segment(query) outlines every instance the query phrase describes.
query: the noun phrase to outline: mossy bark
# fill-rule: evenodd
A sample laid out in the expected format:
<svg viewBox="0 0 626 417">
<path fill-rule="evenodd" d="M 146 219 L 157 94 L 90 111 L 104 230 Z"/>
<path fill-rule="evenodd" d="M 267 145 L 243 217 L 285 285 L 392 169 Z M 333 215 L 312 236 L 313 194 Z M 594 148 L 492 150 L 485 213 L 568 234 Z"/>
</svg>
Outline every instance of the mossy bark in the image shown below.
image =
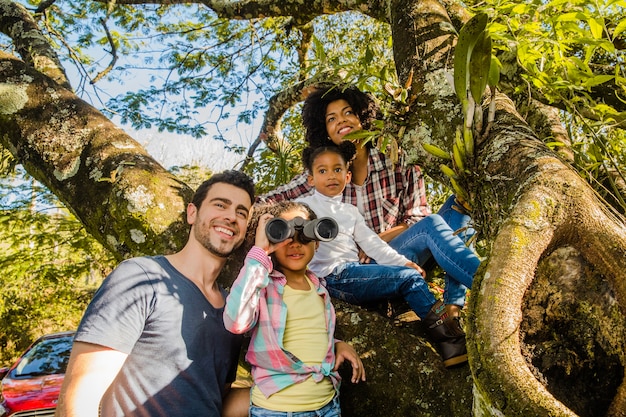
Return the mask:
<svg viewBox="0 0 626 417">
<path fill-rule="evenodd" d="M 516 111 L 512 102 L 506 96 L 498 96 L 496 119 L 488 135 L 476 135 L 476 153 L 465 160 L 469 173 L 458 180 L 471 200 L 472 214 L 481 235 L 489 244 L 484 262 L 477 274 L 470 299 L 467 324 L 470 361 L 474 383 L 474 414 L 483 416 L 502 415 L 512 416 L 573 415 L 584 413 L 588 406 L 575 400 L 562 402 L 551 392 L 556 385 L 536 376 L 537 370 L 528 368 L 530 350 L 520 340 L 520 329 L 526 314 L 522 305 L 526 293 L 535 279 L 537 266 L 554 251 L 563 247 L 574 247 L 589 265 L 605 277 L 616 311 L 626 313 L 626 281 L 622 278 L 626 265 L 626 230 L 623 219 L 608 212 L 607 206 L 598 200 L 589 186 L 561 159 L 545 146 L 536 132 L 541 132 L 548 137 L 561 137 L 564 132 L 555 121 L 552 112 L 534 120 L 535 131 Z M 409 94 L 417 97 L 409 110 L 399 109 L 400 123 L 406 124 L 402 145 L 411 159 L 419 163 L 431 176 L 445 180 L 437 166 L 443 161 L 426 153 L 421 147 L 421 143 L 431 143 L 443 149 L 450 149 L 456 127 L 461 126 L 463 118 L 450 81 L 455 36 L 444 29 L 453 26 L 451 2 L 392 0 L 392 26 L 394 30 L 394 54 L 401 85 L 410 86 Z M 586 366 L 599 372 L 609 366 L 612 390 L 599 408 L 606 408 L 606 415 L 621 416 L 626 412 L 626 384 L 624 380 L 625 359 L 623 354 L 612 355 L 625 341 L 618 331 L 606 354 L 588 355 L 599 361 L 588 360 Z M 570 387 L 581 391 L 570 393 L 573 398 L 584 398 L 586 394 L 584 384 Z M 542 334 L 557 333 L 561 330 L 553 320 Z M 590 317 L 585 328 L 595 329 L 598 324 Z M 526 111 L 525 115 L 547 112 L 535 104 L 534 113 Z M 461 22 L 468 17 L 455 13 Z M 540 358 L 543 352 L 534 351 Z"/>
<path fill-rule="evenodd" d="M 186 203 L 191 200 L 192 190 L 169 173 L 148 154 L 143 147 L 99 112 L 71 92 L 19 60 L 0 51 L 0 75 L 2 94 L 0 101 L 0 143 L 9 150 L 31 175 L 56 194 L 81 221 L 89 232 L 121 259 L 125 257 L 143 254 L 167 253 L 180 249 L 186 240 L 188 227 L 184 218 Z"/>
<path fill-rule="evenodd" d="M 492 415 L 494 410 L 508 416 L 559 416 L 592 415 L 622 416 L 624 412 L 624 370 L 626 366 L 623 331 L 617 329 L 609 344 L 591 330 L 605 326 L 598 315 L 589 315 L 583 320 L 577 319 L 576 326 L 586 329 L 587 339 L 564 338 L 562 332 L 571 322 L 553 320 L 533 321 L 536 325 L 542 324 L 546 327 L 533 329 L 533 344 L 539 343 L 543 346 L 559 346 L 565 352 L 581 352 L 585 358 L 584 374 L 602 373 L 610 367 L 610 388 L 601 404 L 589 405 L 588 384 L 571 384 L 564 399 L 562 386 L 548 379 L 560 373 L 553 368 L 551 356 L 522 342 L 521 330 L 527 313 L 522 304 L 530 287 L 546 273 L 539 267 L 549 258 L 555 264 L 552 280 L 567 282 L 567 261 L 551 257 L 554 252 L 572 247 L 596 274 L 581 274 L 578 283 L 584 288 L 601 288 L 593 278 L 601 273 L 610 292 L 601 303 L 593 296 L 595 309 L 608 302 L 614 309 L 609 316 L 616 318 L 625 311 L 626 293 L 622 272 L 626 266 L 626 227 L 606 210 L 586 183 L 561 160 L 543 145 L 515 111 L 510 101 L 500 97 L 496 122 L 489 140 L 479 144 L 478 165 L 486 167 L 482 177 L 483 187 L 476 187 L 482 223 L 495 226 L 483 229 L 493 240 L 488 259 L 483 263 L 474 283 L 470 306 L 474 319 L 468 322 L 468 348 L 477 396 L 475 415 Z M 561 308 L 572 310 L 567 306 L 571 303 L 581 307 L 590 303 L 573 293 L 563 298 Z M 573 372 L 584 366 L 571 355 L 559 364 L 560 368 Z M 605 414 L 588 414 L 590 408 L 607 410 Z M 624 324 L 610 321 L 608 325 L 618 329 Z M 553 307 L 560 302 L 552 299 Z M 536 314 L 536 308 L 526 308 Z M 559 401 L 555 395 L 560 395 L 564 401 Z M 602 345 L 602 349 L 589 348 Z"/>
<path fill-rule="evenodd" d="M 367 373 L 367 382 L 356 384 L 350 382 L 350 367 L 346 366 L 342 370 L 344 381 L 341 393 L 342 409 L 346 417 L 366 416 L 395 417 L 420 416 L 453 416 L 458 417 L 471 416 L 472 398 L 472 379 L 467 365 L 456 369 L 445 369 L 434 347 L 425 336 L 424 329 L 419 321 L 401 324 L 374 311 L 369 311 L 340 302 L 335 301 L 338 325 L 338 337 L 352 344 L 361 356 Z"/>
<path fill-rule="evenodd" d="M 529 367 L 534 376 L 545 384 L 554 397 L 582 417 L 589 417 L 608 414 L 612 401 L 617 395 L 620 383 L 624 378 L 624 357 L 626 353 L 626 324 L 611 286 L 604 276 L 573 247 L 563 246 L 546 255 L 538 264 L 536 277 L 524 295 L 523 306 L 524 316 L 520 331 L 522 351 Z"/>
</svg>

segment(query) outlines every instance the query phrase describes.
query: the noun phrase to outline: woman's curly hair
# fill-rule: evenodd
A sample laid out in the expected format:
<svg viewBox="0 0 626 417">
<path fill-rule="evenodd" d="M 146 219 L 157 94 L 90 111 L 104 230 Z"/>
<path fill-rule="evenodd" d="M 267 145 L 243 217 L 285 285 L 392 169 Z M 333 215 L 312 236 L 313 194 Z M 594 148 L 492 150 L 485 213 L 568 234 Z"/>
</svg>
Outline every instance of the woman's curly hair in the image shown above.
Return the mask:
<svg viewBox="0 0 626 417">
<path fill-rule="evenodd" d="M 322 85 L 307 96 L 304 102 L 302 113 L 302 122 L 306 131 L 305 138 L 310 147 L 315 148 L 322 146 L 326 146 L 334 144 L 329 138 L 326 129 L 326 112 L 328 105 L 332 102 L 343 99 L 348 102 L 359 119 L 362 125 L 364 130 L 370 130 L 372 126 L 372 122 L 379 116 L 379 107 L 371 94 L 360 91 L 357 87 L 350 85 L 332 85 Z M 371 146 L 371 142 L 368 142 L 368 146 Z"/>
<path fill-rule="evenodd" d="M 313 171 L 313 163 L 318 156 L 325 153 L 335 153 L 342 157 L 347 166 L 349 167 L 356 154 L 356 146 L 351 142 L 345 141 L 340 144 L 336 145 L 331 142 L 331 145 L 327 145 L 314 148 L 310 146 L 302 150 L 302 158 L 303 164 L 311 175 Z"/>
</svg>

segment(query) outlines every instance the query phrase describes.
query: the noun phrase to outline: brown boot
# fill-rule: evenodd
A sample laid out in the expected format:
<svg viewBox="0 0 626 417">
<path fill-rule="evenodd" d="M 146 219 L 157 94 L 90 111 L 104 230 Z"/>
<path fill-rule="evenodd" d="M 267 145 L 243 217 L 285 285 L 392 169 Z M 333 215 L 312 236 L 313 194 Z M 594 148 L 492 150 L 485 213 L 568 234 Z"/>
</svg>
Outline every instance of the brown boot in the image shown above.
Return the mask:
<svg viewBox="0 0 626 417">
<path fill-rule="evenodd" d="M 460 321 L 459 317 L 450 316 L 446 312 L 446 306 L 439 300 L 431 309 L 423 321 L 426 326 L 428 334 L 437 345 L 445 367 L 447 368 L 462 364 L 467 362 L 467 352 L 466 347 L 465 334 L 460 325 Z"/>
</svg>

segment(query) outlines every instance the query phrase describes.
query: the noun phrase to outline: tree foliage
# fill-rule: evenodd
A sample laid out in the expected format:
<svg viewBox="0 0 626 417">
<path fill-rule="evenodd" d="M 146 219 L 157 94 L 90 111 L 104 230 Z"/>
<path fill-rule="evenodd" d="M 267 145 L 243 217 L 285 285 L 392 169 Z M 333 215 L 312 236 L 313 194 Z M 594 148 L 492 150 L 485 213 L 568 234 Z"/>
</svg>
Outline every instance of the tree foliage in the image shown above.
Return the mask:
<svg viewBox="0 0 626 417">
<path fill-rule="evenodd" d="M 504 88 L 522 99 L 534 98 L 556 106 L 565 112 L 564 118 L 570 142 L 564 142 L 559 138 L 548 138 L 550 147 L 567 147 L 573 154 L 573 162 L 577 168 L 601 194 L 623 213 L 626 209 L 624 198 L 626 139 L 624 129 L 626 125 L 626 73 L 624 65 L 626 57 L 626 23 L 623 17 L 626 10 L 626 2 L 610 0 L 595 2 L 581 0 L 559 1 L 544 2 L 486 2 L 479 7 L 494 16 L 489 29 L 496 41 L 495 46 L 499 53 L 515 57 L 519 70 L 515 72 L 516 78 L 506 80 Z"/>
<path fill-rule="evenodd" d="M 394 92 L 400 89 L 393 60 L 390 27 L 386 22 L 346 9 L 345 13 L 295 16 L 274 12 L 263 18 L 246 19 L 234 11 L 212 10 L 200 4 L 160 4 L 146 5 L 117 3 L 114 8 L 105 2 L 53 2 L 36 14 L 41 26 L 58 48 L 64 62 L 73 63 L 81 77 L 75 91 L 96 103 L 105 113 L 135 128 L 150 128 L 202 137 L 208 134 L 226 142 L 232 133 L 224 129 L 227 119 L 239 129 L 262 116 L 269 98 L 297 80 L 316 79 L 343 79 L 377 95 L 389 121 L 383 130 L 387 144 L 391 138 L 401 140 L 402 102 Z M 547 141 L 551 147 L 566 148 L 577 168 L 603 196 L 622 212 L 626 211 L 624 197 L 624 101 L 626 97 L 626 75 L 623 70 L 625 37 L 623 1 L 606 0 L 599 2 L 561 0 L 548 2 L 482 2 L 474 5 L 476 11 L 486 11 L 490 17 L 489 29 L 497 55 L 503 63 L 502 89 L 521 101 L 532 98 L 555 106 L 565 112 L 570 142 L 563 143 L 561 137 Z M 103 81 L 130 87 L 113 96 L 98 87 Z M 302 136 L 291 127 L 286 140 L 298 149 Z M 285 175 L 274 181 L 251 169 L 268 188 L 280 183 Z M 282 122 L 298 126 L 297 115 Z"/>
<path fill-rule="evenodd" d="M 9 364 L 37 337 L 50 332 L 75 329 L 84 309 L 91 298 L 96 287 L 113 266 L 114 258 L 91 236 L 87 233 L 81 223 L 43 186 L 19 169 L 15 174 L 3 176 L 0 186 L 0 239 L 3 255 L 0 259 L 0 268 L 3 272 L 0 281 L 0 326 L 3 330 L 0 339 L 1 352 L 0 363 Z"/>
</svg>

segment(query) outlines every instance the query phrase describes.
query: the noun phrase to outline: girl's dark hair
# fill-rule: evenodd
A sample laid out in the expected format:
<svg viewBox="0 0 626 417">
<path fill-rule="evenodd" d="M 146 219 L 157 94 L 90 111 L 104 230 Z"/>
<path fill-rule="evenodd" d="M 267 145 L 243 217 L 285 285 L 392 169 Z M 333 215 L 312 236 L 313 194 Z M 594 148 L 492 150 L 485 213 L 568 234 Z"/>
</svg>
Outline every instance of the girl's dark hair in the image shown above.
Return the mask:
<svg viewBox="0 0 626 417">
<path fill-rule="evenodd" d="M 269 213 L 276 217 L 285 212 L 295 209 L 302 209 L 308 213 L 308 220 L 313 220 L 317 218 L 316 213 L 305 203 L 287 200 L 276 203 L 263 204 L 255 206 L 248 225 L 244 247 L 246 252 L 250 250 L 254 246 L 256 231 L 259 219 L 264 213 Z"/>
<path fill-rule="evenodd" d="M 308 95 L 304 102 L 302 113 L 302 122 L 306 131 L 305 138 L 310 147 L 315 148 L 334 144 L 329 138 L 326 129 L 326 112 L 327 108 L 330 103 L 341 99 L 346 100 L 359 119 L 362 125 L 364 130 L 370 130 L 372 126 L 372 121 L 376 119 L 379 115 L 379 108 L 373 97 L 368 93 L 364 93 L 354 86 L 348 85 L 323 85 Z M 368 146 L 371 146 L 371 142 L 368 142 Z"/>
<path fill-rule="evenodd" d="M 303 164 L 311 175 L 313 171 L 313 164 L 316 158 L 320 155 L 328 152 L 337 154 L 341 156 L 348 167 L 356 154 L 356 146 L 351 142 L 345 141 L 338 145 L 331 142 L 331 145 L 314 148 L 310 146 L 302 150 L 302 156 Z"/>
</svg>

